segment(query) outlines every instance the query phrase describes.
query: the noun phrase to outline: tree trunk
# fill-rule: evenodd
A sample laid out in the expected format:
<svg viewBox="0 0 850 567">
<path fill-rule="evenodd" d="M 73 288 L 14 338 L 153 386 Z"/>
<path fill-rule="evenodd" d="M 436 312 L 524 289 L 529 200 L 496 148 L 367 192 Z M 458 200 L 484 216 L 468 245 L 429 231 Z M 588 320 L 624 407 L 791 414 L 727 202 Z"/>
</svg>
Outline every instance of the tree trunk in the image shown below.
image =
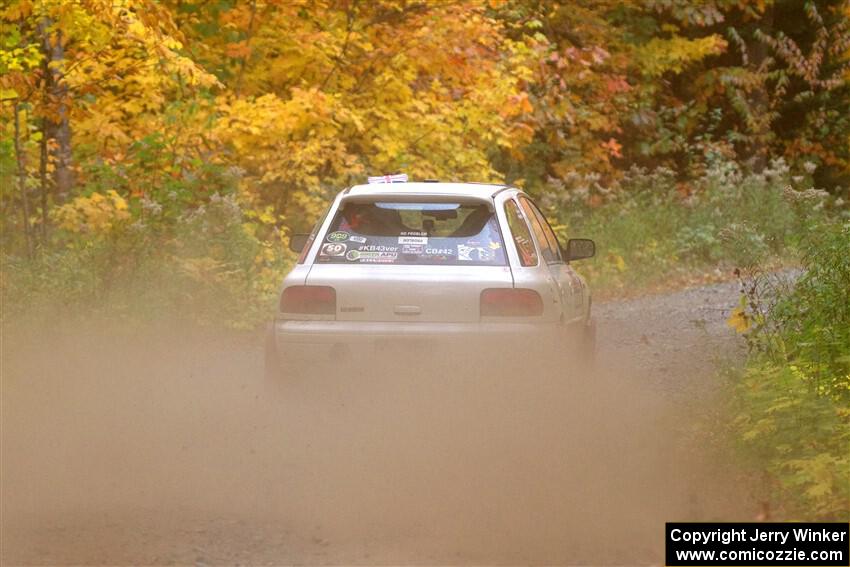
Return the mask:
<svg viewBox="0 0 850 567">
<path fill-rule="evenodd" d="M 64 50 L 60 31 L 56 31 L 52 40 L 50 32 L 51 21 L 45 18 L 39 26 L 42 37 L 46 63 L 45 81 L 48 101 L 48 137 L 56 141 L 51 152 L 55 167 L 54 172 L 54 180 L 57 200 L 62 201 L 69 196 L 74 184 L 74 176 L 72 166 L 71 135 L 68 106 L 68 89 L 63 72 Z"/>
<path fill-rule="evenodd" d="M 241 95 L 242 84 L 247 62 L 247 60 L 250 55 L 250 44 L 253 34 L 253 27 L 257 9 L 256 0 L 252 0 L 250 6 L 250 16 L 246 33 L 245 46 L 248 50 L 248 54 L 243 55 L 235 84 L 235 94 L 238 99 Z"/>
<path fill-rule="evenodd" d="M 47 140 L 47 120 L 42 117 L 41 126 L 40 155 L 39 178 L 41 205 L 41 215 L 42 219 L 41 226 L 41 236 L 42 242 L 46 242 L 48 222 L 48 195 L 47 166 L 48 157 Z"/>
<path fill-rule="evenodd" d="M 32 257 L 33 253 L 33 243 L 30 224 L 30 218 L 29 201 L 27 192 L 26 181 L 25 159 L 21 145 L 20 132 L 20 113 L 19 104 L 15 102 L 14 109 L 14 146 L 17 165 L 18 185 L 21 201 L 22 221 L 25 237 L 28 257 Z"/>
<path fill-rule="evenodd" d="M 770 94 L 765 83 L 768 70 L 763 68 L 765 61 L 770 55 L 766 44 L 754 37 L 747 46 L 748 59 L 745 63 L 751 71 L 761 73 L 763 78 L 762 82 L 753 89 L 749 97 L 749 105 L 753 112 L 759 119 L 756 131 L 750 133 L 756 137 L 756 143 L 751 145 L 751 167 L 754 172 L 761 172 L 767 167 L 770 148 L 765 140 L 769 139 L 772 133 L 772 122 L 767 119 L 767 115 L 772 111 Z M 772 35 L 773 27 L 773 6 L 768 6 L 761 21 L 761 26 L 765 33 Z"/>
</svg>

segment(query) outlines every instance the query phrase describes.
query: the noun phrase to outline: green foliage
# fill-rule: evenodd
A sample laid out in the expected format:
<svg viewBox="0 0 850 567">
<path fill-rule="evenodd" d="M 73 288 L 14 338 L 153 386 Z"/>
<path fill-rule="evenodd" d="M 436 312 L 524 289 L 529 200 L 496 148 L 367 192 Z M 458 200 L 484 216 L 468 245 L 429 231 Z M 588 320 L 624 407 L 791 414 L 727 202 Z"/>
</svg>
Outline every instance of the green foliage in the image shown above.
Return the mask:
<svg viewBox="0 0 850 567">
<path fill-rule="evenodd" d="M 784 505 L 783 514 L 789 518 L 847 520 L 850 516 L 850 418 L 846 406 L 841 406 L 813 389 L 813 379 L 794 364 L 786 365 L 779 361 L 752 362 L 735 383 L 731 428 L 740 449 L 750 467 L 767 473 L 772 480 L 772 498 Z"/>
<path fill-rule="evenodd" d="M 156 199 L 145 195 L 125 200 L 113 191 L 105 196 L 95 191 L 58 209 L 55 216 L 58 227 L 50 247 L 31 259 L 4 255 L 2 294 L 11 315 L 76 317 L 99 312 L 141 323 L 164 315 L 203 324 L 251 329 L 268 319 L 282 275 L 293 260 L 276 226 L 278 220 L 268 211 L 251 210 L 238 196 L 235 177 L 220 169 L 209 173 L 221 191 L 212 193 L 202 203 L 186 209 L 180 186 Z M 117 174 L 103 170 L 100 175 L 111 178 Z"/>
<path fill-rule="evenodd" d="M 731 430 L 741 451 L 752 467 L 765 472 L 773 479 L 774 498 L 785 503 L 785 514 L 792 517 L 850 520 L 850 304 L 847 293 L 850 288 L 850 222 L 822 224 L 804 240 L 804 272 L 791 289 L 769 286 L 764 276 L 744 283 L 744 316 L 753 323 L 743 326 L 752 353 L 748 365 L 733 381 L 730 408 L 732 417 Z"/>
<path fill-rule="evenodd" d="M 807 270 L 799 280 L 793 294 L 776 307 L 773 316 L 780 323 L 787 356 L 806 362 L 805 370 L 818 380 L 818 388 L 825 394 L 850 408 L 850 309 L 850 258 L 850 222 L 843 225 L 831 226 L 810 236 L 806 244 L 804 260 Z"/>
<path fill-rule="evenodd" d="M 650 76 L 660 77 L 665 73 L 681 73 L 692 63 L 701 61 L 710 55 L 715 55 L 723 52 L 727 46 L 725 41 L 717 35 L 709 35 L 709 36 L 692 40 L 678 36 L 668 39 L 654 38 L 637 49 L 636 56 L 644 73 Z"/>
<path fill-rule="evenodd" d="M 533 43 L 539 63 L 526 87 L 535 112 L 523 118 L 535 135 L 529 144 L 497 163 L 509 181 L 520 180 L 534 186 L 565 178 L 574 172 L 603 174 L 604 181 L 618 177 L 623 167 L 671 168 L 682 178 L 700 174 L 708 162 L 707 148 L 723 152 L 727 158 L 759 170 L 773 157 L 782 156 L 798 172 L 806 161 L 817 165 L 816 184 L 834 191 L 850 182 L 850 115 L 845 111 L 850 95 L 847 61 L 850 6 L 846 0 L 797 1 L 793 0 L 706 2 L 679 0 L 572 2 L 566 4 L 552 0 L 513 0 L 496 12 L 512 37 Z"/>
<path fill-rule="evenodd" d="M 786 189 L 792 182 L 790 170 L 780 159 L 760 173 L 744 173 L 740 167 L 731 162 L 716 160 L 703 176 L 686 183 L 678 182 L 673 171 L 662 168 L 649 172 L 635 168 L 626 173 L 616 185 L 605 187 L 601 186 L 598 176 L 573 174 L 562 184 L 553 185 L 539 192 L 542 201 L 559 218 L 564 235 L 594 237 L 602 254 L 580 266 L 596 289 L 610 291 L 644 287 L 703 270 L 719 268 L 725 270 L 794 255 L 800 239 L 810 225 L 811 208 L 797 207 L 793 198 L 804 193 L 792 190 L 790 197 Z"/>
</svg>

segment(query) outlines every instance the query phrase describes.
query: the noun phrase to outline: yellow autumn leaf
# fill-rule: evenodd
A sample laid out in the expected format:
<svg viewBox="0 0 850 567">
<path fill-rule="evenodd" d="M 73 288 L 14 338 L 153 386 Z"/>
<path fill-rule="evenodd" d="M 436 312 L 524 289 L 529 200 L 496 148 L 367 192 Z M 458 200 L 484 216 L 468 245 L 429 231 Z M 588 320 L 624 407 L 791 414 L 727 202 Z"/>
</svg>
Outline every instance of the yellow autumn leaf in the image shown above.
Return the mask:
<svg viewBox="0 0 850 567">
<path fill-rule="evenodd" d="M 127 31 L 132 35 L 138 38 L 143 38 L 148 35 L 148 31 L 144 24 L 138 20 L 133 19 L 127 26 Z"/>
<path fill-rule="evenodd" d="M 608 256 L 608 261 L 612 263 L 616 268 L 620 272 L 624 272 L 627 266 L 625 260 L 621 255 L 614 253 L 610 253 Z"/>
<path fill-rule="evenodd" d="M 737 333 L 744 333 L 748 331 L 751 325 L 750 318 L 742 307 L 737 307 L 732 311 L 730 316 L 727 320 L 727 325 L 736 330 Z"/>
<path fill-rule="evenodd" d="M 118 211 L 123 211 L 127 210 L 128 206 L 127 201 L 114 190 L 109 190 L 107 194 L 111 197 L 113 207 Z"/>
<path fill-rule="evenodd" d="M 272 208 L 268 207 L 259 214 L 258 219 L 261 222 L 265 224 L 274 224 L 276 219 L 275 219 Z"/>
</svg>

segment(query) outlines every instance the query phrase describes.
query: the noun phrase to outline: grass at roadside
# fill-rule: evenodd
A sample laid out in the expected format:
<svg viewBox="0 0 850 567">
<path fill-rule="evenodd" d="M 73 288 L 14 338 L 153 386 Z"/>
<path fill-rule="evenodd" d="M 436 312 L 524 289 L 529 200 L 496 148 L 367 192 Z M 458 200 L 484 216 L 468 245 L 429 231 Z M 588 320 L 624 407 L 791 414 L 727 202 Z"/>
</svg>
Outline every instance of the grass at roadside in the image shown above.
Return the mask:
<svg viewBox="0 0 850 567">
<path fill-rule="evenodd" d="M 718 162 L 701 177 L 688 183 L 678 183 L 672 171 L 660 169 L 653 172 L 633 170 L 622 179 L 617 187 L 605 189 L 594 184 L 593 178 L 576 178 L 574 187 L 559 200 L 551 197 L 543 200 L 559 211 L 560 229 L 563 236 L 584 236 L 596 239 L 599 253 L 596 259 L 576 265 L 588 277 L 597 296 L 619 296 L 730 279 L 734 268 L 768 264 L 776 268 L 797 264 L 800 240 L 826 205 L 823 193 L 811 189 L 807 179 L 793 178 L 783 162 L 777 161 L 760 173 L 746 174 L 732 162 Z"/>
<path fill-rule="evenodd" d="M 808 236 L 803 244 L 803 273 L 794 285 L 777 285 L 776 280 L 764 274 L 742 279 L 742 302 L 729 321 L 746 337 L 750 353 L 746 367 L 732 374 L 729 383 L 728 432 L 747 466 L 768 479 L 766 499 L 783 519 L 817 519 L 850 520 L 850 299 L 850 222 L 822 224 Z"/>
</svg>

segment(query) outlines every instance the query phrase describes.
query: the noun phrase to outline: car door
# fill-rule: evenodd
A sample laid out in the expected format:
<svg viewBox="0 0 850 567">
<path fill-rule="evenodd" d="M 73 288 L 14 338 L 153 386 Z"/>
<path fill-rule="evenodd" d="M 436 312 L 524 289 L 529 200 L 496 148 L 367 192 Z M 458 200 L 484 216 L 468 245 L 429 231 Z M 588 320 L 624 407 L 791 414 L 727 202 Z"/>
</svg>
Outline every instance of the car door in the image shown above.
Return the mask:
<svg viewBox="0 0 850 567">
<path fill-rule="evenodd" d="M 524 195 L 519 195 L 519 201 L 522 209 L 527 218 L 544 260 L 554 281 L 558 287 L 561 298 L 563 321 L 569 323 L 580 321 L 584 314 L 584 287 L 579 276 L 563 257 L 555 234 L 545 217 L 531 199 Z"/>
</svg>

